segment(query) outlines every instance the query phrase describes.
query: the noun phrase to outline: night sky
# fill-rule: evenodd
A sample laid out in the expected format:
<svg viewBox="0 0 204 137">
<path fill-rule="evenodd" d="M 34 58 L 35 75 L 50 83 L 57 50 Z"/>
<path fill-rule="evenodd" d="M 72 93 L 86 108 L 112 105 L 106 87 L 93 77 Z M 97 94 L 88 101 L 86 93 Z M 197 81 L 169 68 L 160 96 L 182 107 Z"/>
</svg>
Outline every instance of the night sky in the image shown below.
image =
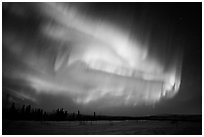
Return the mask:
<svg viewBox="0 0 204 137">
<path fill-rule="evenodd" d="M 24 104 L 30 104 L 35 107 L 39 107 L 49 111 L 62 107 L 70 112 L 75 112 L 78 110 L 85 114 L 91 114 L 95 111 L 98 114 L 115 115 L 129 115 L 133 116 L 140 115 L 163 114 L 202 114 L 202 109 L 202 2 L 195 3 L 3 3 L 2 12 L 3 19 L 2 34 L 3 41 L 2 46 L 2 94 L 3 108 L 8 107 L 13 101 L 20 107 Z"/>
</svg>

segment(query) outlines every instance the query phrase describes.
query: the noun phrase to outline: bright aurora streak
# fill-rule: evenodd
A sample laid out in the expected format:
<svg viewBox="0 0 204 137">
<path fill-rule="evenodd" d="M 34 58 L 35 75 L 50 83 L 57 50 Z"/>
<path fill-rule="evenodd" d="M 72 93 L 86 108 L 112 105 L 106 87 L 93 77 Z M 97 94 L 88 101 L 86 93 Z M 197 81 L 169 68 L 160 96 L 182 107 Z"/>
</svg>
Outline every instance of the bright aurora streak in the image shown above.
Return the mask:
<svg viewBox="0 0 204 137">
<path fill-rule="evenodd" d="M 85 12 L 72 5 L 56 3 L 42 3 L 34 5 L 38 8 L 39 14 L 48 19 L 40 24 L 40 35 L 45 39 L 52 40 L 51 44 L 44 45 L 44 49 L 42 53 L 34 46 L 37 42 L 31 42 L 28 48 L 28 42 L 21 36 L 16 35 L 9 30 L 4 32 L 4 46 L 9 52 L 13 56 L 28 67 L 26 71 L 19 68 L 9 71 L 4 71 L 4 77 L 23 80 L 37 94 L 45 93 L 48 94 L 60 94 L 71 98 L 75 103 L 85 105 L 102 100 L 106 100 L 106 104 L 110 106 L 128 105 L 151 104 L 158 102 L 163 98 L 171 98 L 179 91 L 181 71 L 180 63 L 178 58 L 172 59 L 173 64 L 166 69 L 165 64 L 156 57 L 151 55 L 149 48 L 152 44 L 143 44 L 149 42 L 141 42 L 137 37 L 133 36 L 128 28 L 123 28 L 106 19 L 90 16 Z M 36 101 L 35 97 L 30 92 L 22 91 L 17 93 L 21 98 L 26 97 L 32 101 Z M 19 11 L 18 16 L 24 16 L 23 11 Z"/>
</svg>

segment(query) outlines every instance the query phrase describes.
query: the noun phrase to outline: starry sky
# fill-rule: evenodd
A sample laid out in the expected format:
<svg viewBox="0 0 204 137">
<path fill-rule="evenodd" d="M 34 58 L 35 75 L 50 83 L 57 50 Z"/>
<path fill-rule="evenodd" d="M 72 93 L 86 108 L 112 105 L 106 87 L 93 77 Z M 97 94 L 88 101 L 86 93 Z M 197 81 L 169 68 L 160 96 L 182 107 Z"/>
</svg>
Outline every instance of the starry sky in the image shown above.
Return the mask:
<svg viewBox="0 0 204 137">
<path fill-rule="evenodd" d="M 3 3 L 2 11 L 2 19 L 3 24 L 2 29 L 2 92 L 3 108 L 8 106 L 13 102 L 20 106 L 23 104 L 30 104 L 35 107 L 39 107 L 45 110 L 50 111 L 60 107 L 72 112 L 79 110 L 85 114 L 91 114 L 95 111 L 98 114 L 117 115 L 129 115 L 133 116 L 140 115 L 163 114 L 202 114 L 202 53 L 202 3 Z"/>
</svg>

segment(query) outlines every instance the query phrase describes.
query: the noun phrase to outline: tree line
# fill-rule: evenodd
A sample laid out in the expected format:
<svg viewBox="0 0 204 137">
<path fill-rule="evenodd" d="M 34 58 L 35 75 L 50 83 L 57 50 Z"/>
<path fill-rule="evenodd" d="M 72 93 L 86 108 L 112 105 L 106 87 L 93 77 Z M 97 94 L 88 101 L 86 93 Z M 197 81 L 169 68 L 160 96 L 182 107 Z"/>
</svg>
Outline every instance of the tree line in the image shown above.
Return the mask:
<svg viewBox="0 0 204 137">
<path fill-rule="evenodd" d="M 45 121 L 74 121 L 91 120 L 96 120 L 96 114 L 94 111 L 93 115 L 82 115 L 78 109 L 78 112 L 76 113 L 68 113 L 68 111 L 63 109 L 64 108 L 58 108 L 52 112 L 51 113 L 47 113 L 47 112 L 40 108 L 32 108 L 31 105 L 22 105 L 22 107 L 20 108 L 16 108 L 15 102 L 14 104 L 13 102 L 9 109 L 3 109 L 2 117 L 3 119 L 14 120 L 28 120 Z"/>
</svg>

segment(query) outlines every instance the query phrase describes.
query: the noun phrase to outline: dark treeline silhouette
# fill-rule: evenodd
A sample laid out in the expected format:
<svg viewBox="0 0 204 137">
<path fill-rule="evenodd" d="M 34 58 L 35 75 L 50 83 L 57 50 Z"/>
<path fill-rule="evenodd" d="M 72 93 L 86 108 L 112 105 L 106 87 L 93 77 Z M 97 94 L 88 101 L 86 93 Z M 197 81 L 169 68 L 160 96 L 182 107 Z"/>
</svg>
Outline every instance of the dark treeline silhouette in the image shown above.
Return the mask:
<svg viewBox="0 0 204 137">
<path fill-rule="evenodd" d="M 24 105 L 20 108 L 16 108 L 15 102 L 14 104 L 13 102 L 9 109 L 3 109 L 3 119 L 14 120 L 28 120 L 45 121 L 49 121 L 47 120 L 56 121 L 64 121 L 68 120 L 72 121 L 74 120 L 78 121 L 87 120 L 95 120 L 96 116 L 95 111 L 93 115 L 94 116 L 88 115 L 84 115 L 80 114 L 80 113 L 79 109 L 76 115 L 74 112 L 72 112 L 68 113 L 68 111 L 63 109 L 64 108 L 59 108 L 52 112 L 48 113 L 42 109 L 38 108 L 32 108 L 31 105 Z"/>
<path fill-rule="evenodd" d="M 64 108 L 59 108 L 52 112 L 48 113 L 42 109 L 38 108 L 32 108 L 31 105 L 24 105 L 20 108 L 16 108 L 15 103 L 11 103 L 13 104 L 7 109 L 4 108 L 3 111 L 2 116 L 3 120 L 26 120 L 45 121 L 83 121 L 81 122 L 86 121 L 105 120 L 111 120 L 109 121 L 116 120 L 156 120 L 161 121 L 166 120 L 170 121 L 174 123 L 180 121 L 201 121 L 202 119 L 202 115 L 165 115 L 145 116 L 135 117 L 119 116 L 108 116 L 96 115 L 95 111 L 93 114 L 94 115 L 87 115 L 81 114 L 79 110 L 78 110 L 77 114 L 73 112 L 69 112 L 68 114 L 68 111 L 63 109 Z"/>
</svg>

